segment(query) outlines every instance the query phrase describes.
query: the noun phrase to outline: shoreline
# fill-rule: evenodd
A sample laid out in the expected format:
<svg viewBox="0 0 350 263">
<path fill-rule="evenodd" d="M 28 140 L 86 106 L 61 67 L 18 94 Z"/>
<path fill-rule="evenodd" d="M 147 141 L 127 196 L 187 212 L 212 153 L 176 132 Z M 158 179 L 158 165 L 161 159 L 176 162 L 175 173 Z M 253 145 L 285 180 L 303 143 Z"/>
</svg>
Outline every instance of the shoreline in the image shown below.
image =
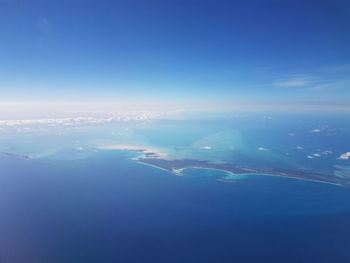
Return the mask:
<svg viewBox="0 0 350 263">
<path fill-rule="evenodd" d="M 99 149 L 104 150 L 121 150 L 137 152 L 141 154 L 141 156 L 130 158 L 132 161 L 146 165 L 166 171 L 178 176 L 184 176 L 183 171 L 187 169 L 204 169 L 223 172 L 229 176 L 242 176 L 246 177 L 254 175 L 282 177 L 293 179 L 323 183 L 350 188 L 350 178 L 343 178 L 335 176 L 329 176 L 312 172 L 296 171 L 292 171 L 272 168 L 252 169 L 254 168 L 236 166 L 231 164 L 217 164 L 204 161 L 185 159 L 170 159 L 168 155 L 160 152 L 153 148 L 142 147 L 129 145 L 110 145 L 108 146 L 100 146 Z M 225 178 L 223 175 L 221 182 L 233 181 L 238 179 Z"/>
<path fill-rule="evenodd" d="M 160 169 L 165 170 L 176 175 L 181 176 L 181 173 L 186 169 L 205 169 L 223 172 L 229 175 L 251 176 L 253 175 L 268 176 L 283 177 L 291 179 L 295 179 L 314 182 L 330 184 L 335 186 L 350 187 L 350 180 L 338 177 L 328 177 L 325 175 L 315 173 L 311 173 L 299 172 L 300 174 L 294 174 L 293 175 L 294 171 L 270 171 L 247 168 L 236 167 L 232 165 L 222 165 L 231 168 L 230 170 L 228 169 L 217 167 L 210 167 L 211 165 L 216 166 L 216 164 L 212 164 L 200 161 L 190 160 L 172 160 L 172 161 L 160 159 L 144 158 L 138 158 L 136 162 L 147 164 Z M 181 163 L 192 162 L 197 163 L 197 165 L 180 165 L 177 163 Z M 232 180 L 224 177 L 221 179 Z M 198 165 L 199 161 L 203 165 Z M 298 173 L 296 170 L 295 173 Z"/>
<path fill-rule="evenodd" d="M 203 167 L 188 167 L 180 168 L 172 170 L 173 171 L 158 166 L 156 165 L 150 164 L 140 161 L 137 159 L 131 159 L 136 162 L 144 165 L 162 170 L 178 176 L 186 176 L 182 172 L 187 169 L 204 169 L 223 172 L 229 175 L 240 176 L 248 177 L 255 176 L 267 176 L 278 177 L 297 180 L 308 181 L 327 184 L 343 187 L 348 187 L 339 183 L 323 181 L 321 180 L 317 180 L 309 178 L 301 178 L 296 176 L 288 175 L 269 174 L 265 173 L 235 173 L 225 170 L 215 168 Z M 231 179 L 230 179 L 223 177 L 217 179 L 217 181 L 225 183 L 230 183 L 243 178 Z"/>
</svg>

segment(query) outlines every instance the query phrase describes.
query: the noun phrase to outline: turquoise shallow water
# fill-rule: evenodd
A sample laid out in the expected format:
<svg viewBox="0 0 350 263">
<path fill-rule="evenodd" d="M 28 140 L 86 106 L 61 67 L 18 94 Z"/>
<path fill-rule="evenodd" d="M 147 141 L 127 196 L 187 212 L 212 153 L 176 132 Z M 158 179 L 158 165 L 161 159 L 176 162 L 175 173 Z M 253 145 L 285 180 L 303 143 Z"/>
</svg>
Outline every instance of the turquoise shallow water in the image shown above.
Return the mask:
<svg viewBox="0 0 350 263">
<path fill-rule="evenodd" d="M 186 158 L 200 160 L 208 160 L 214 162 L 226 162 L 244 166 L 260 168 L 269 167 L 291 169 L 310 170 L 332 175 L 337 169 L 334 165 L 346 166 L 350 165 L 348 160 L 338 160 L 340 155 L 349 151 L 350 139 L 350 116 L 343 114 L 335 114 L 328 116 L 317 114 L 310 115 L 294 114 L 254 115 L 250 114 L 231 118 L 215 119 L 165 120 L 155 120 L 151 122 L 130 122 L 99 125 L 88 127 L 68 127 L 4 128 L 0 130 L 0 151 L 28 155 L 34 158 L 46 158 L 52 156 L 57 157 L 57 153 L 66 153 L 61 158 L 67 158 L 67 151 L 85 150 L 102 146 L 119 145 L 129 145 L 139 147 L 155 149 L 160 152 L 167 154 L 172 158 Z"/>
</svg>

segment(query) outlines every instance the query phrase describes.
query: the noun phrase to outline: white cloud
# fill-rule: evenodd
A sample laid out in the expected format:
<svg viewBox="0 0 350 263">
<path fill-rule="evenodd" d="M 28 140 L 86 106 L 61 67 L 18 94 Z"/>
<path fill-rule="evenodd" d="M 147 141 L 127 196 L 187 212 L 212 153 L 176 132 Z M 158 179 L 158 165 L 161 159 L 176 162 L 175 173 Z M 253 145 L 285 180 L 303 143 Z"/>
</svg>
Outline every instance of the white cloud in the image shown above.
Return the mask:
<svg viewBox="0 0 350 263">
<path fill-rule="evenodd" d="M 350 152 L 345 152 L 347 153 L 341 154 L 338 158 L 338 159 L 345 160 L 346 160 L 350 159 Z"/>
<path fill-rule="evenodd" d="M 301 150 L 305 149 L 301 146 L 297 146 L 296 149 Z"/>
<path fill-rule="evenodd" d="M 260 147 L 258 148 L 257 149 L 257 150 L 262 151 L 267 151 L 269 149 L 261 147 Z"/>
<path fill-rule="evenodd" d="M 131 112 L 127 113 L 123 112 L 111 112 L 105 115 L 105 117 L 79 117 L 57 118 L 50 118 L 32 119 L 10 120 L 0 120 L 0 126 L 5 127 L 16 126 L 39 125 L 53 126 L 61 125 L 68 126 L 84 124 L 93 124 L 113 122 L 124 121 L 141 121 L 150 120 L 158 118 L 162 116 L 166 116 L 166 113 L 154 112 L 150 112 L 144 111 L 146 112 Z"/>
<path fill-rule="evenodd" d="M 312 159 L 315 157 L 311 155 L 309 155 L 305 158 Z"/>
<path fill-rule="evenodd" d="M 318 133 L 322 131 L 319 129 L 314 129 L 309 132 L 311 133 Z"/>
<path fill-rule="evenodd" d="M 211 146 L 205 146 L 203 147 L 202 148 L 202 149 L 209 150 L 213 149 L 212 148 Z"/>
<path fill-rule="evenodd" d="M 318 153 L 311 154 L 315 157 L 319 157 L 322 156 Z"/>
</svg>

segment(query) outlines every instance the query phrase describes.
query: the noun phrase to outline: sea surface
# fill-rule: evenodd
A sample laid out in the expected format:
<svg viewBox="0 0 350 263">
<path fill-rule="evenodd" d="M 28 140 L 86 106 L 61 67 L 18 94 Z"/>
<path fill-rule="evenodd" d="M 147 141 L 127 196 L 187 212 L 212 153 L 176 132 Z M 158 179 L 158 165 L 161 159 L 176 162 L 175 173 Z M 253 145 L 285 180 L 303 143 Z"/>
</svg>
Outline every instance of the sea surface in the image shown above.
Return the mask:
<svg viewBox="0 0 350 263">
<path fill-rule="evenodd" d="M 350 160 L 338 159 L 341 154 L 349 151 L 349 116 L 328 117 L 324 116 L 249 116 L 242 118 L 217 119 L 165 120 L 140 124 L 133 123 L 113 125 L 103 127 L 49 128 L 18 130 L 11 133 L 4 128 L 0 133 L 0 147 L 2 152 L 12 153 L 0 155 L 0 263 L 117 262 L 250 262 L 292 262 L 345 263 L 350 262 L 350 189 L 329 184 L 272 176 L 253 175 L 236 177 L 230 184 L 217 181 L 227 174 L 223 172 L 205 169 L 187 169 L 182 176 L 132 161 L 140 153 L 123 150 L 102 150 L 97 146 L 121 144 L 155 148 L 172 156 L 223 162 L 232 162 L 251 167 L 277 167 L 318 171 L 332 176 L 337 170 L 347 175 L 350 164 Z M 333 153 L 322 154 L 325 150 Z M 311 155 L 319 152 L 319 157 Z"/>
</svg>

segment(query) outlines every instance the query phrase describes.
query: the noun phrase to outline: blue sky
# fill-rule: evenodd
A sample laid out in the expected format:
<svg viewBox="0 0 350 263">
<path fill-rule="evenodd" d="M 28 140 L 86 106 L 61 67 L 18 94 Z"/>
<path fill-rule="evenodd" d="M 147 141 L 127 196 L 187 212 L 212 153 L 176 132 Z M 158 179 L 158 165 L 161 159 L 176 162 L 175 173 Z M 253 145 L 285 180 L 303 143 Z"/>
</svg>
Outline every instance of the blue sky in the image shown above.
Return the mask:
<svg viewBox="0 0 350 263">
<path fill-rule="evenodd" d="M 172 103 L 188 107 L 192 104 L 204 108 L 235 105 L 304 105 L 344 107 L 349 106 L 350 94 L 350 2 L 344 0 L 242 1 L 199 0 L 135 1 L 4 1 L 0 1 L 0 103 L 17 102 L 99 102 L 103 103 L 134 102 L 139 105 L 162 103 L 166 105 Z"/>
</svg>

